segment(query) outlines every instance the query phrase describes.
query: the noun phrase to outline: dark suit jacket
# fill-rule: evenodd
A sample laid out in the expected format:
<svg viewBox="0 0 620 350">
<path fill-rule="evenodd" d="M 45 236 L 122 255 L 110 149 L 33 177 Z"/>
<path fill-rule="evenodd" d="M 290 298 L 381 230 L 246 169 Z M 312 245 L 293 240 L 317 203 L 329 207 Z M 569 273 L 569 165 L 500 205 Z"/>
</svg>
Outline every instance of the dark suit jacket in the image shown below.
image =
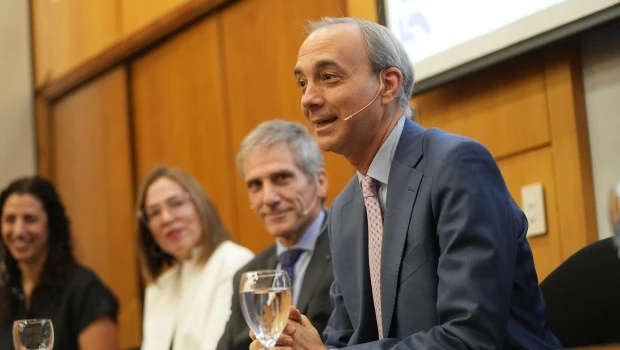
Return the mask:
<svg viewBox="0 0 620 350">
<path fill-rule="evenodd" d="M 350 182 L 334 201 L 329 219 L 329 228 L 335 280 L 331 292 L 334 310 L 324 334 L 329 347 L 353 346 L 357 349 L 478 349 L 513 348 L 537 349 L 561 347 L 547 326 L 545 307 L 538 285 L 531 251 L 526 239 L 527 223 L 524 215 L 510 196 L 496 163 L 489 152 L 477 142 L 435 129 L 426 130 L 407 119 L 390 170 L 385 210 L 381 270 L 381 296 L 384 339 L 379 341 L 369 279 L 366 212 L 357 175 Z"/>
<path fill-rule="evenodd" d="M 326 325 L 332 311 L 329 295 L 329 290 L 333 279 L 333 275 L 326 224 L 324 224 L 320 235 L 317 239 L 312 257 L 305 272 L 299 296 L 297 308 L 308 317 L 318 331 L 322 332 Z M 242 313 L 239 300 L 239 286 L 241 274 L 248 271 L 275 268 L 277 264 L 276 248 L 275 243 L 257 256 L 237 272 L 233 280 L 233 297 L 231 307 L 231 315 L 224 332 L 217 346 L 217 350 L 247 350 L 251 342 L 248 334 L 249 330 Z"/>
</svg>

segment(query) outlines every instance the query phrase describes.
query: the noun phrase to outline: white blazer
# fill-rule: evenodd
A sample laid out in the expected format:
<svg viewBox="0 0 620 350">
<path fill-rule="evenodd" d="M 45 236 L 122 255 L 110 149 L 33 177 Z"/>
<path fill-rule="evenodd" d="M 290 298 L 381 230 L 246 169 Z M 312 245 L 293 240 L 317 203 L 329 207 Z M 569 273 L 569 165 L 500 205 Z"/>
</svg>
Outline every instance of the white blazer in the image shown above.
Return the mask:
<svg viewBox="0 0 620 350">
<path fill-rule="evenodd" d="M 170 350 L 171 341 L 175 350 L 208 350 L 215 349 L 230 315 L 233 283 L 232 279 L 237 270 L 254 257 L 253 252 L 230 241 L 224 241 L 213 253 L 203 266 L 196 264 L 197 253 L 189 260 L 175 266 L 163 274 L 153 283 L 146 288 L 144 312 L 142 350 Z"/>
</svg>

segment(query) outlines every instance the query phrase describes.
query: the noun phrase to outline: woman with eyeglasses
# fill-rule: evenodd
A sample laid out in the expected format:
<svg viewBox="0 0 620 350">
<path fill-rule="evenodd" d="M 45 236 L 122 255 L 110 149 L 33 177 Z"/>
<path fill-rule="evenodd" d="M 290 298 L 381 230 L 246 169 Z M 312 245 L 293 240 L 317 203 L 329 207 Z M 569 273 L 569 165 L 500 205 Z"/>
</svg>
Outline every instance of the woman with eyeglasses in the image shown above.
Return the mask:
<svg viewBox="0 0 620 350">
<path fill-rule="evenodd" d="M 19 319 L 51 319 L 54 330 L 54 349 L 63 350 L 119 349 L 118 327 L 116 322 L 118 307 L 116 298 L 92 271 L 78 264 L 72 252 L 70 224 L 63 205 L 53 185 L 41 177 L 24 177 L 14 181 L 0 193 L 0 349 L 5 350 L 13 349 L 11 329 L 13 322 Z"/>
<path fill-rule="evenodd" d="M 154 350 L 215 349 L 230 314 L 232 292 L 232 279 L 236 271 L 253 258 L 253 254 L 247 249 L 232 242 L 230 235 L 221 221 L 215 207 L 198 182 L 189 174 L 177 167 L 157 167 L 147 175 L 138 194 L 137 203 L 138 212 L 136 226 L 138 247 L 143 276 L 147 284 L 144 309 L 142 350 Z"/>
</svg>

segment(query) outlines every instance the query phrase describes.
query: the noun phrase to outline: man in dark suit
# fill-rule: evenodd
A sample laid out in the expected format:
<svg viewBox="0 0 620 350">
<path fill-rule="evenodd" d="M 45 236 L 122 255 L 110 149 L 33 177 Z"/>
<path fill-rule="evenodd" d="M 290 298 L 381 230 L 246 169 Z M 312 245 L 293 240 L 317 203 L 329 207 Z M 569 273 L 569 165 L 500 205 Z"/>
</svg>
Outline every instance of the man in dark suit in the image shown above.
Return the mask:
<svg viewBox="0 0 620 350">
<path fill-rule="evenodd" d="M 293 281 L 293 304 L 308 316 L 319 330 L 324 329 L 332 310 L 329 295 L 329 291 L 333 278 L 325 213 L 323 205 L 327 189 L 327 179 L 322 154 L 316 143 L 304 126 L 298 123 L 281 121 L 269 121 L 258 126 L 244 140 L 237 155 L 237 166 L 246 184 L 251 208 L 262 221 L 267 231 L 275 237 L 276 242 L 257 256 L 239 271 L 234 278 L 231 315 L 217 348 L 221 350 L 247 349 L 250 343 L 249 332 L 240 307 L 239 298 L 239 286 L 241 273 L 248 271 L 279 268 L 287 270 Z"/>
<path fill-rule="evenodd" d="M 300 48 L 295 73 L 301 92 L 302 109 L 321 148 L 343 155 L 358 171 L 333 203 L 328 221 L 335 280 L 331 289 L 334 311 L 325 330 L 325 346 L 307 318 L 293 309 L 286 332 L 279 340 L 280 344 L 296 348 L 315 349 L 351 347 L 357 349 L 540 349 L 562 347 L 547 326 L 544 302 L 539 290 L 531 251 L 526 238 L 527 220 L 510 195 L 494 159 L 484 146 L 472 140 L 436 129 L 425 129 L 411 120 L 408 102 L 413 90 L 413 68 L 403 47 L 387 28 L 374 23 L 346 18 L 328 19 L 310 25 L 310 33 Z M 259 345 L 253 341 L 251 350 Z"/>
</svg>

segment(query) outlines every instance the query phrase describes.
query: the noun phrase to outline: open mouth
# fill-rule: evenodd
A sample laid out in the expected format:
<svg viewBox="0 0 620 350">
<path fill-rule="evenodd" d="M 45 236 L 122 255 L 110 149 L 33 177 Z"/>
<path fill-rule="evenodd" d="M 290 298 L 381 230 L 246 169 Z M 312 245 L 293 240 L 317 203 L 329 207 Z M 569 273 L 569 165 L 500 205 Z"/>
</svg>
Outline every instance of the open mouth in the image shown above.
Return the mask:
<svg viewBox="0 0 620 350">
<path fill-rule="evenodd" d="M 315 127 L 318 129 L 324 128 L 334 123 L 338 118 L 336 117 L 332 117 L 330 118 L 322 119 L 314 122 Z"/>
</svg>

